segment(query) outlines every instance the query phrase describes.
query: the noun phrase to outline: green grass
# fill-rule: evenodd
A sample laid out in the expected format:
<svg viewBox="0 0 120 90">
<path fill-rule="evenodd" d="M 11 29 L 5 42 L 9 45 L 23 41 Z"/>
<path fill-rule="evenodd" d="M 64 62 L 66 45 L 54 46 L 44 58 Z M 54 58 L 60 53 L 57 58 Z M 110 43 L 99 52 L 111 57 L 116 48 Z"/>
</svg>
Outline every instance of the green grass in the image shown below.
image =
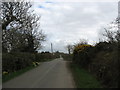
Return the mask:
<svg viewBox="0 0 120 90">
<path fill-rule="evenodd" d="M 26 72 L 36 67 L 32 66 L 28 66 L 30 67 L 27 67 L 21 70 L 7 74 L 8 75 L 2 75 L 2 82 L 5 83 L 5 82 L 10 80 Z"/>
<path fill-rule="evenodd" d="M 100 83 L 96 80 L 96 78 L 87 71 L 85 69 L 81 68 L 74 64 L 71 64 L 71 67 L 73 75 L 75 82 L 77 88 L 101 88 L 101 87 Z"/>
</svg>

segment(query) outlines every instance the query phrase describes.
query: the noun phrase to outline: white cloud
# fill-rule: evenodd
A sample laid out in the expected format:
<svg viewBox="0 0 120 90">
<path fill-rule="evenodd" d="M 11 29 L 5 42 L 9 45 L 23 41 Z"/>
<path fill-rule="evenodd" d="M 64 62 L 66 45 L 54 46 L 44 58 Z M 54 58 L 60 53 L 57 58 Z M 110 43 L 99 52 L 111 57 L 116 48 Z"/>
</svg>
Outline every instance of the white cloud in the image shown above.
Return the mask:
<svg viewBox="0 0 120 90">
<path fill-rule="evenodd" d="M 102 25 L 108 24 L 112 21 L 117 17 L 117 2 L 78 2 L 79 3 L 73 2 L 56 2 L 51 0 L 51 2 L 47 2 L 43 0 L 41 1 L 43 2 L 35 3 L 34 1 L 34 8 L 35 12 L 39 15 L 41 15 L 41 27 L 47 35 L 47 40 L 44 44 L 44 48 L 41 50 L 46 50 L 50 51 L 50 44 L 52 41 L 54 48 L 55 52 L 57 50 L 66 52 L 65 45 L 69 44 L 67 43 L 72 43 L 72 44 L 76 42 L 81 38 L 84 38 L 88 40 L 90 44 L 98 41 L 99 31 Z"/>
</svg>

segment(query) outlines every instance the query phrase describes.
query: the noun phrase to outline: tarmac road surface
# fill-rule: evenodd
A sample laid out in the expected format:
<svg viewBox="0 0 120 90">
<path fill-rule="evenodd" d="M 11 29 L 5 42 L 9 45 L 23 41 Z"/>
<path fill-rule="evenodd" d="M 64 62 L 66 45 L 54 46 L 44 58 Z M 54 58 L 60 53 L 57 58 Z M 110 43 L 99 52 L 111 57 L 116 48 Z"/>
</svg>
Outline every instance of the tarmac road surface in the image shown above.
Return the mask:
<svg viewBox="0 0 120 90">
<path fill-rule="evenodd" d="M 41 66 L 38 66 L 38 67 L 27 72 L 9 81 L 5 83 L 4 83 L 2 87 L 5 88 L 74 88 L 75 86 L 72 75 L 68 67 L 67 66 L 68 62 L 63 60 L 62 58 L 58 58 L 60 59 L 56 59 L 48 62 L 44 62 L 39 65 Z"/>
</svg>

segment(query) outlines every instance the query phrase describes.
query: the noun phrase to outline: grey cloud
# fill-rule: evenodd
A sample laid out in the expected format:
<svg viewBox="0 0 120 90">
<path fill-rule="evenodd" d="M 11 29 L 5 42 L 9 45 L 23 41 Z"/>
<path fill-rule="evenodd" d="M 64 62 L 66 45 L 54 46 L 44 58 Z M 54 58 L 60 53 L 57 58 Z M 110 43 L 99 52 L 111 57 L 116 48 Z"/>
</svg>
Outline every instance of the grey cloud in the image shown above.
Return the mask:
<svg viewBox="0 0 120 90">
<path fill-rule="evenodd" d="M 40 9 L 36 8 L 38 13 L 42 12 L 43 13 L 41 19 L 41 27 L 45 32 L 47 35 L 47 41 L 44 43 L 45 47 L 41 50 L 46 50 L 50 51 L 50 44 L 51 42 L 54 43 L 54 49 L 66 52 L 65 45 L 68 43 L 73 43 L 77 41 L 81 38 L 85 38 L 88 39 L 89 43 L 91 44 L 98 41 L 99 35 L 98 36 L 99 28 L 102 26 L 100 25 L 108 24 L 115 18 L 117 17 L 117 3 L 105 2 L 98 2 L 76 3 L 75 2 L 73 3 L 57 2 L 59 3 L 54 3 L 54 5 L 49 3 L 49 5 L 44 4 L 43 3 L 44 7 L 49 7 L 49 9 L 47 10 L 43 8 L 41 12 Z"/>
</svg>

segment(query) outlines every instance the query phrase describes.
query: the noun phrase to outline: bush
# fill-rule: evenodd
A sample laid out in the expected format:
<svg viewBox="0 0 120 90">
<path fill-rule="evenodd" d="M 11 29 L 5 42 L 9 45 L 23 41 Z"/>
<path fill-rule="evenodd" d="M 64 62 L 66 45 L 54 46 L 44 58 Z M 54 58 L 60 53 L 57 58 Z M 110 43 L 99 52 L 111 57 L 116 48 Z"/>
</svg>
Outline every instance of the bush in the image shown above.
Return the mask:
<svg viewBox="0 0 120 90">
<path fill-rule="evenodd" d="M 98 43 L 93 47 L 94 46 L 84 45 L 79 45 L 75 46 L 75 48 L 73 54 L 73 62 L 77 64 L 81 67 L 83 67 L 87 69 L 96 76 L 97 79 L 101 81 L 102 85 L 104 85 L 104 87 L 118 87 L 119 77 L 119 59 L 118 57 L 120 54 L 119 50 L 118 52 L 119 46 L 120 45 L 114 42 L 113 43 L 105 42 L 100 42 Z"/>
<path fill-rule="evenodd" d="M 14 72 L 25 68 L 29 66 L 32 66 L 33 64 L 33 62 L 41 62 L 53 59 L 59 57 L 57 55 L 53 55 L 53 54 L 46 52 L 48 53 L 24 53 L 26 52 L 22 53 L 24 52 L 19 53 L 15 52 L 17 53 L 3 53 L 2 56 L 2 71 L 5 72 L 10 72 L 8 73 L 13 72 Z M 34 64 L 37 65 L 37 63 Z"/>
<path fill-rule="evenodd" d="M 22 69 L 31 65 L 33 60 L 34 60 L 33 57 L 34 59 L 34 55 L 33 54 L 25 53 L 3 53 L 2 58 L 2 69 L 3 71 L 12 72 Z"/>
<path fill-rule="evenodd" d="M 90 50 L 94 47 L 90 45 L 76 45 L 74 49 L 73 56 L 73 62 L 80 65 L 82 67 L 88 67 L 88 66 L 90 62 L 90 56 L 91 58 Z"/>
<path fill-rule="evenodd" d="M 95 74 L 100 81 L 101 79 L 101 81 L 105 87 L 117 87 L 118 81 L 119 73 L 118 69 L 119 70 L 118 68 L 119 64 L 118 66 L 118 61 L 117 56 L 118 58 L 117 54 L 117 51 L 109 52 L 102 51 L 98 53 L 97 54 L 95 58 L 94 57 L 91 64 L 89 70 Z"/>
</svg>

